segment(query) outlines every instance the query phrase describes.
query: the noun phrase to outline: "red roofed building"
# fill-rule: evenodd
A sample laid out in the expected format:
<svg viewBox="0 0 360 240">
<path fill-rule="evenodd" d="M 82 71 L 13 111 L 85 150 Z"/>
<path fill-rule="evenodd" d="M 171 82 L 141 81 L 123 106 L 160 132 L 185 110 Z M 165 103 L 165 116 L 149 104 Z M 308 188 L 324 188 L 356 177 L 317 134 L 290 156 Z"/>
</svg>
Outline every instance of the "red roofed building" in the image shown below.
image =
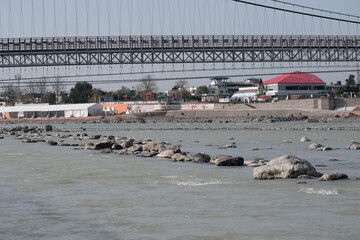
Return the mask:
<svg viewBox="0 0 360 240">
<path fill-rule="evenodd" d="M 279 76 L 264 82 L 263 84 L 265 88 L 266 95 L 273 96 L 277 96 L 280 98 L 288 98 L 293 97 L 295 98 L 300 96 L 315 97 L 323 96 L 328 94 L 328 91 L 326 89 L 326 83 L 318 77 L 312 74 L 308 73 L 303 73 L 299 71 L 296 71 L 291 73 Z"/>
</svg>

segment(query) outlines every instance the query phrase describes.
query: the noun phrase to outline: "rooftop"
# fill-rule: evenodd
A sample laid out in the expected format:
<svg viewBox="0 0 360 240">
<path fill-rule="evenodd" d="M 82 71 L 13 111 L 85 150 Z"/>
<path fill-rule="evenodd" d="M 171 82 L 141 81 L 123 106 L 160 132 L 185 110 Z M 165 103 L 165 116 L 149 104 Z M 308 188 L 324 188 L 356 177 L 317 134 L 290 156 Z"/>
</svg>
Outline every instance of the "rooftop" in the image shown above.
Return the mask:
<svg viewBox="0 0 360 240">
<path fill-rule="evenodd" d="M 274 84 L 326 84 L 325 82 L 315 75 L 314 74 L 299 72 L 301 71 L 296 71 L 291 73 L 282 75 L 269 80 L 264 82 L 263 84 L 265 85 Z"/>
</svg>

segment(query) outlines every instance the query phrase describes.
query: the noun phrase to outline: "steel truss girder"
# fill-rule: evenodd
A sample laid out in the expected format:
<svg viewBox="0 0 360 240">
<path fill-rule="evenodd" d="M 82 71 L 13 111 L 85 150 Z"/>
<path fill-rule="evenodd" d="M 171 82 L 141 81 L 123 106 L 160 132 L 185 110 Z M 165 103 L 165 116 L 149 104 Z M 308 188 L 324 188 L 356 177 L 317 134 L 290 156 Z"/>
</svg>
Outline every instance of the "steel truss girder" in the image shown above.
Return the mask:
<svg viewBox="0 0 360 240">
<path fill-rule="evenodd" d="M 27 67 L 50 66 L 75 65 L 93 65 L 116 64 L 146 64 L 169 63 L 204 63 L 208 62 L 212 63 L 223 62 L 322 62 L 353 61 L 360 61 L 359 49 L 355 48 L 291 48 L 287 49 L 283 48 L 276 49 L 272 48 L 244 49 L 223 48 L 219 49 L 168 49 L 146 50 L 137 50 L 101 51 L 86 52 L 82 51 L 64 52 L 30 52 L 8 53 L 0 52 L 0 67 Z"/>
</svg>

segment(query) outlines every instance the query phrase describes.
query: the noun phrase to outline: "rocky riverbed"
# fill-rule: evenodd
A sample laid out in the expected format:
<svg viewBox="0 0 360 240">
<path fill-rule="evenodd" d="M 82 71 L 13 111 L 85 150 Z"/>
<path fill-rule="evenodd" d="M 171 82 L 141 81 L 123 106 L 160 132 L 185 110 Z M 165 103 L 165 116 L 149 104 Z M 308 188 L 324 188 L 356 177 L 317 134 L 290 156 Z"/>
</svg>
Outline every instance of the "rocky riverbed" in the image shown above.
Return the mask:
<svg viewBox="0 0 360 240">
<path fill-rule="evenodd" d="M 87 135 L 85 128 L 82 128 L 83 132 L 79 133 L 66 132 L 56 128 L 51 125 L 44 125 L 43 127 L 21 126 L 0 129 L 0 139 L 7 137 L 13 137 L 25 144 L 46 143 L 55 147 L 74 147 L 78 150 L 97 151 L 102 154 L 133 155 L 143 158 L 150 158 L 167 159 L 174 162 L 190 162 L 200 164 L 212 164 L 218 167 L 247 167 L 250 169 L 254 168 L 253 173 L 254 178 L 259 180 L 292 178 L 309 179 L 315 178 L 321 181 L 331 181 L 349 178 L 345 173 L 334 172 L 323 174 L 319 172 L 306 160 L 290 155 L 285 155 L 269 160 L 260 157 L 249 160 L 244 160 L 243 156 L 239 155 L 235 156 L 223 154 L 212 156 L 204 152 L 191 153 L 183 150 L 180 144 L 172 144 L 168 142 L 154 141 L 150 139 L 134 139 L 122 136 Z M 309 145 L 307 149 L 319 151 L 324 151 L 337 150 L 315 142 Z M 360 150 L 360 143 L 353 141 L 349 145 L 343 147 L 349 150 Z M 236 148 L 236 142 L 223 146 L 218 149 Z M 310 138 L 302 137 L 298 142 L 311 142 Z M 288 140 L 283 140 L 282 143 L 287 144 L 293 143 Z M 251 151 L 260 150 L 257 148 L 251 149 Z M 232 140 L 235 138 L 229 137 L 228 140 Z M 317 165 L 320 167 L 327 167 L 323 165 Z"/>
</svg>

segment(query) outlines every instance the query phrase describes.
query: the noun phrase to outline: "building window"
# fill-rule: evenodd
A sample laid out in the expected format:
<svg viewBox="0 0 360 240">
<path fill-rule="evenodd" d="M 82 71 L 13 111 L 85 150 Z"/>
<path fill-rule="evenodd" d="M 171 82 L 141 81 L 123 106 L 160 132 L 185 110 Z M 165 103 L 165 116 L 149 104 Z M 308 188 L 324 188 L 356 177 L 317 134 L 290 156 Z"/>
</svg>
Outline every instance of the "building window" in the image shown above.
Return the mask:
<svg viewBox="0 0 360 240">
<path fill-rule="evenodd" d="M 311 90 L 311 86 L 299 86 L 299 90 Z"/>
<path fill-rule="evenodd" d="M 315 85 L 314 90 L 325 90 L 325 86 L 316 86 Z"/>
<path fill-rule="evenodd" d="M 286 86 L 286 90 L 298 90 L 298 86 Z"/>
</svg>

